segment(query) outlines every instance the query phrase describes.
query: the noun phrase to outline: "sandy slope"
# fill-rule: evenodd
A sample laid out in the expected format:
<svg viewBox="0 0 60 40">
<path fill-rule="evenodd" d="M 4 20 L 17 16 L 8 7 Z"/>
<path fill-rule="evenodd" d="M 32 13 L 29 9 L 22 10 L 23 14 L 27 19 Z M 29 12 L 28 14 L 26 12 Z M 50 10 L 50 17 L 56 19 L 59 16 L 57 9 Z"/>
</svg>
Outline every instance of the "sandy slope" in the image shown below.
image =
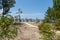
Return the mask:
<svg viewBox="0 0 60 40">
<path fill-rule="evenodd" d="M 39 31 L 37 27 L 37 26 L 32 25 L 28 23 L 23 23 L 22 26 L 19 26 L 18 35 L 15 39 L 16 40 L 42 40 L 41 37 L 40 33 L 39 35 Z"/>
</svg>

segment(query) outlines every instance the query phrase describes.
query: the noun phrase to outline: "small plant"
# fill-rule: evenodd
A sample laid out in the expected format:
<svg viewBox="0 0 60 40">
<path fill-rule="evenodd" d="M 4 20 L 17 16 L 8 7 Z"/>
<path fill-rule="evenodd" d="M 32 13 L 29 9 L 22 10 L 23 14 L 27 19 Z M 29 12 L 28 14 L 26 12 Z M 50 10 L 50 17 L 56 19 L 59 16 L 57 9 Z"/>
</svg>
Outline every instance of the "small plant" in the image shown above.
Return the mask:
<svg viewBox="0 0 60 40">
<path fill-rule="evenodd" d="M 52 27 L 47 23 L 43 23 L 39 25 L 38 26 L 38 27 L 40 31 L 41 35 L 42 34 L 44 38 L 44 40 L 52 40 L 54 36 L 55 33 L 52 31 Z"/>
</svg>

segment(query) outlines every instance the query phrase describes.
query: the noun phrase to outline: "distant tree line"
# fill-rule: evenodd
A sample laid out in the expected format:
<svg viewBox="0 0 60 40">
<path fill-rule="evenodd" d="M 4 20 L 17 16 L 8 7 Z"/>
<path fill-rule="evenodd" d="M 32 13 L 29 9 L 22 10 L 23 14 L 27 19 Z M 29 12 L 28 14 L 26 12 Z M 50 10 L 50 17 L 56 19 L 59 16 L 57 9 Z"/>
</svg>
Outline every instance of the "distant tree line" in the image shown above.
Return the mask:
<svg viewBox="0 0 60 40">
<path fill-rule="evenodd" d="M 19 19 L 18 16 L 15 16 L 14 18 L 14 22 L 39 22 L 43 20 L 37 19 L 39 18 L 34 19 L 30 18 L 23 18 Z M 20 20 L 21 21 L 19 21 L 19 20 Z"/>
</svg>

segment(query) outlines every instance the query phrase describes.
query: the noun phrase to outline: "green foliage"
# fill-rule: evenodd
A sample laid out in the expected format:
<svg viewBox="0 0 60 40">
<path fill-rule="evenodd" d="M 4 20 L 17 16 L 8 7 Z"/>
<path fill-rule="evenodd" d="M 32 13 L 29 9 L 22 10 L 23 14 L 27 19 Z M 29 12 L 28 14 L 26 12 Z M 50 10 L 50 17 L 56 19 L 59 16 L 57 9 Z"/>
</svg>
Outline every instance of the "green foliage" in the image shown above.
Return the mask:
<svg viewBox="0 0 60 40">
<path fill-rule="evenodd" d="M 50 21 L 49 17 L 44 17 L 46 18 L 42 21 L 45 23 L 51 23 L 51 19 Z"/>
<path fill-rule="evenodd" d="M 60 19 L 57 19 L 55 24 L 55 28 L 58 30 L 60 30 Z"/>
<path fill-rule="evenodd" d="M 60 0 L 53 0 L 53 8 L 56 8 L 54 9 L 60 11 Z"/>
<path fill-rule="evenodd" d="M 45 19 L 43 20 L 44 23 L 43 23 L 37 27 L 39 27 L 39 29 L 43 35 L 44 37 L 44 40 L 54 40 L 52 39 L 54 36 L 55 35 L 55 32 L 54 31 L 56 31 L 56 29 L 60 30 L 60 0 L 53 0 L 53 7 L 49 7 L 45 15 Z M 45 23 L 52 23 L 52 24 L 56 24 L 51 27 L 51 25 Z M 58 39 L 57 40 L 60 40 L 59 38 L 59 36 L 57 37 Z M 52 27 L 54 27 L 52 28 Z M 55 30 L 53 31 L 53 30 Z"/>
<path fill-rule="evenodd" d="M 39 25 L 38 26 L 38 27 L 40 31 L 41 35 L 42 34 L 44 38 L 44 40 L 52 40 L 52 38 L 53 38 L 55 33 L 52 31 L 52 27 L 47 23 L 43 23 Z"/>
<path fill-rule="evenodd" d="M 51 8 L 50 6 L 48 9 L 45 16 L 45 22 L 54 22 L 55 23 L 58 18 L 59 20 L 60 16 L 60 0 L 53 0 L 53 7 Z"/>
<path fill-rule="evenodd" d="M 3 40 L 7 38 L 8 40 L 13 39 L 15 39 L 13 38 L 17 36 L 17 28 L 13 26 L 13 22 L 12 18 L 5 17 L 4 15 L 6 15 L 9 11 L 11 7 L 14 7 L 15 1 L 16 0 L 0 0 L 1 4 L 0 2 L 0 5 L 2 5 L 3 13 L 1 14 L 3 14 L 0 20 L 0 39 Z"/>
<path fill-rule="evenodd" d="M 60 35 L 57 35 L 57 40 L 60 40 Z"/>
<path fill-rule="evenodd" d="M 56 21 L 56 25 L 59 26 L 60 26 L 60 19 L 57 19 Z"/>
<path fill-rule="evenodd" d="M 14 6 L 15 2 L 15 0 L 2 0 L 2 4 L 0 3 L 2 5 L 3 11 L 3 15 L 7 14 L 9 12 L 10 8 Z"/>
<path fill-rule="evenodd" d="M 15 36 L 16 38 L 17 34 L 17 28 L 13 26 L 13 23 L 11 19 L 3 16 L 0 20 L 0 37 L 1 39 L 5 39 L 6 38 L 10 40 L 10 39 L 14 39 Z"/>
<path fill-rule="evenodd" d="M 39 25 L 38 24 L 39 30 L 46 31 L 50 31 L 51 30 L 51 26 L 47 23 L 45 24 L 43 23 Z"/>
</svg>

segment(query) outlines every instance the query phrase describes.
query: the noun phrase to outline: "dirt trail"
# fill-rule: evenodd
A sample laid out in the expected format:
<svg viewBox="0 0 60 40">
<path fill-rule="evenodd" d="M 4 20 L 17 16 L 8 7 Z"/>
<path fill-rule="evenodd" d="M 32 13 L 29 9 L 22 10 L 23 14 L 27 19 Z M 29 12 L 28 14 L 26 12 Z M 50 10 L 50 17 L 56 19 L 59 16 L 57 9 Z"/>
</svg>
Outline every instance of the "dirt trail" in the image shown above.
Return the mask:
<svg viewBox="0 0 60 40">
<path fill-rule="evenodd" d="M 43 40 L 41 38 L 41 34 L 40 36 L 39 31 L 37 27 L 27 23 L 23 23 L 22 26 L 19 26 L 18 35 L 15 39 L 16 40 Z"/>
</svg>

